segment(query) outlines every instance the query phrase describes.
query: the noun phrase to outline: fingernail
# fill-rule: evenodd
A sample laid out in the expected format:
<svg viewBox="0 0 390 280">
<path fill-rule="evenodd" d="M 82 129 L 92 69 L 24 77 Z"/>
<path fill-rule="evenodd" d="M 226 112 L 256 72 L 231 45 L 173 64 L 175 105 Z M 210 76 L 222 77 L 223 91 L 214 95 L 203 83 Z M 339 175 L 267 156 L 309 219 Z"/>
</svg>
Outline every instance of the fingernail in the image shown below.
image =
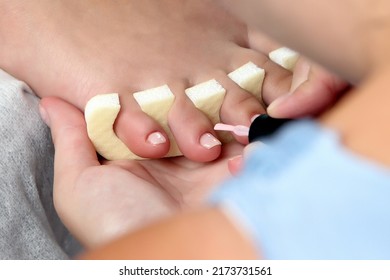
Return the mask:
<svg viewBox="0 0 390 280">
<path fill-rule="evenodd" d="M 283 95 L 279 97 L 272 102 L 271 103 L 267 108 L 267 113 L 270 115 L 276 116 L 278 113 L 279 106 L 285 102 L 290 98 L 291 94 L 292 93 L 288 93 L 288 94 Z"/>
<path fill-rule="evenodd" d="M 262 114 L 257 114 L 255 115 L 251 118 L 251 123 L 258 117 Z"/>
<path fill-rule="evenodd" d="M 150 134 L 147 139 L 147 142 L 151 143 L 153 145 L 158 145 L 166 142 L 166 139 L 162 133 L 158 132 L 154 132 Z"/>
<path fill-rule="evenodd" d="M 39 112 L 42 119 L 45 123 L 46 125 L 50 127 L 50 121 L 49 116 L 46 110 L 46 108 L 45 110 L 41 104 L 39 104 Z"/>
<path fill-rule="evenodd" d="M 242 164 L 243 160 L 243 156 L 242 155 L 238 155 L 233 157 L 229 159 L 228 158 L 228 163 L 230 164 L 237 165 L 237 166 Z"/>
<path fill-rule="evenodd" d="M 232 175 L 236 175 L 240 172 L 243 167 L 243 159 L 242 155 L 239 155 L 229 159 L 228 162 L 228 168 L 230 172 Z"/>
<path fill-rule="evenodd" d="M 201 136 L 200 141 L 201 146 L 205 147 L 206 149 L 210 149 L 214 147 L 222 144 L 215 136 L 210 133 L 206 133 Z"/>
<path fill-rule="evenodd" d="M 243 156 L 246 160 L 252 152 L 257 149 L 263 146 L 265 146 L 265 144 L 259 141 L 256 141 L 246 146 L 245 147 L 243 152 Z"/>
</svg>

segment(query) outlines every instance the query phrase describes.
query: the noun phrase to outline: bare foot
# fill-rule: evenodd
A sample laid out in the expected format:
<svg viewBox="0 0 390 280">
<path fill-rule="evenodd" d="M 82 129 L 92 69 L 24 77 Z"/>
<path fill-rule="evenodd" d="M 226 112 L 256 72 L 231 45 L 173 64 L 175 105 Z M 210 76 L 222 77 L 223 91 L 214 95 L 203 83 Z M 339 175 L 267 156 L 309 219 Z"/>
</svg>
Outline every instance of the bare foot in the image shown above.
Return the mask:
<svg viewBox="0 0 390 280">
<path fill-rule="evenodd" d="M 215 78 L 228 91 L 221 112 L 221 121 L 233 124 L 248 124 L 252 116 L 264 112 L 262 105 L 249 93 L 241 89 L 227 77 L 227 73 L 250 61 L 265 69 L 267 74 L 263 87 L 265 93 L 272 91 L 276 95 L 287 92 L 291 82 L 291 73 L 270 62 L 266 54 L 250 49 L 247 28 L 211 0 L 175 0 L 81 1 L 73 0 L 63 1 L 41 0 L 40 4 L 14 0 L 8 4 L 2 4 L 8 29 L 0 29 L 0 37 L 4 38 L 0 47 L 0 66 L 14 76 L 27 82 L 40 97 L 55 96 L 62 98 L 83 110 L 87 101 L 94 95 L 112 92 L 119 92 L 122 106 L 115 128 L 116 133 L 131 150 L 142 157 L 158 158 L 164 156 L 170 147 L 168 142 L 157 144 L 149 143 L 148 136 L 156 131 L 167 136 L 159 125 L 140 110 L 131 93 L 166 84 L 171 88 L 176 98 L 169 117 L 169 125 L 183 154 L 190 159 L 202 162 L 214 160 L 219 156 L 222 148 L 218 145 L 208 149 L 200 143 L 201 136 L 207 133 L 216 135 L 208 118 L 195 108 L 184 93 L 185 89 L 194 85 Z"/>
</svg>

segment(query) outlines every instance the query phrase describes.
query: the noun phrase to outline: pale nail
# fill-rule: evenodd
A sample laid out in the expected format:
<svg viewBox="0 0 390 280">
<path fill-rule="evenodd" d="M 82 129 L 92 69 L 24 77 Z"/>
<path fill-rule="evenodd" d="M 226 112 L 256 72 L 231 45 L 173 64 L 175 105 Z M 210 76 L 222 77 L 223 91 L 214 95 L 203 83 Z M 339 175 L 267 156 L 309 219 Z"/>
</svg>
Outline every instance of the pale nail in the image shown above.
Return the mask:
<svg viewBox="0 0 390 280">
<path fill-rule="evenodd" d="M 252 152 L 257 149 L 261 147 L 261 146 L 265 146 L 264 142 L 256 141 L 249 144 L 250 145 L 245 146 L 243 153 L 243 154 L 244 159 L 247 159 Z"/>
<path fill-rule="evenodd" d="M 159 132 L 154 132 L 150 134 L 147 139 L 147 142 L 151 143 L 152 145 L 156 145 L 161 144 L 166 142 L 166 137 L 165 139 L 164 135 Z"/>
<path fill-rule="evenodd" d="M 205 147 L 206 149 L 210 149 L 214 147 L 223 144 L 216 138 L 210 133 L 206 133 L 201 136 L 200 141 L 201 146 Z"/>
<path fill-rule="evenodd" d="M 255 115 L 251 118 L 251 123 L 258 117 L 262 114 L 257 114 Z"/>
<path fill-rule="evenodd" d="M 49 116 L 47 112 L 40 103 L 39 106 L 39 112 L 42 119 L 46 124 L 46 125 L 50 127 L 50 121 Z"/>
<path fill-rule="evenodd" d="M 278 112 L 279 106 L 288 100 L 292 94 L 290 93 L 283 95 L 279 97 L 272 102 L 271 103 L 267 108 L 267 113 L 274 116 L 278 115 Z"/>
<path fill-rule="evenodd" d="M 243 159 L 242 155 L 238 155 L 234 157 L 229 159 L 228 162 L 228 168 L 231 174 L 236 176 L 243 167 L 244 163 L 243 164 Z"/>
<path fill-rule="evenodd" d="M 228 162 L 236 165 L 241 164 L 243 160 L 243 156 L 241 155 L 237 155 L 233 157 L 228 159 Z"/>
</svg>

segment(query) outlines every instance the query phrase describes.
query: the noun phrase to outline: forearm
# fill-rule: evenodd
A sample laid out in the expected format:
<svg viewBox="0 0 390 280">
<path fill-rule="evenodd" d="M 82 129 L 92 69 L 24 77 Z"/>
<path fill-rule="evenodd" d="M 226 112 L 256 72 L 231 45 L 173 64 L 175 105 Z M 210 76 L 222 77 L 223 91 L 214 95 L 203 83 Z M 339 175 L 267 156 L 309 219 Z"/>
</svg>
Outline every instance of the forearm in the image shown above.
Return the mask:
<svg viewBox="0 0 390 280">
<path fill-rule="evenodd" d="M 79 257 L 86 259 L 253 259 L 258 258 L 251 243 L 233 223 L 218 209 L 206 209 L 201 211 L 182 214 L 134 233 L 131 233 L 116 241 L 100 248 L 87 252 Z"/>
</svg>

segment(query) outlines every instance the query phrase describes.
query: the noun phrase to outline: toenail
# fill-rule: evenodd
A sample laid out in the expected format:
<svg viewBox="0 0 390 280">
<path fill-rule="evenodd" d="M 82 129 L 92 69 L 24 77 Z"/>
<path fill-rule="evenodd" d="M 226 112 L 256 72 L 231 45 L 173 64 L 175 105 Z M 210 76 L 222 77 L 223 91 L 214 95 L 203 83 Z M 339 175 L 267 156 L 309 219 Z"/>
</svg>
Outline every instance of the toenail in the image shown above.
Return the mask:
<svg viewBox="0 0 390 280">
<path fill-rule="evenodd" d="M 162 133 L 158 132 L 154 132 L 150 134 L 147 139 L 147 142 L 151 143 L 152 145 L 156 145 L 161 144 L 166 142 L 166 139 Z"/>
<path fill-rule="evenodd" d="M 206 133 L 201 136 L 200 141 L 201 146 L 205 147 L 206 149 L 210 149 L 214 147 L 222 144 L 215 136 L 210 133 Z"/>
</svg>

